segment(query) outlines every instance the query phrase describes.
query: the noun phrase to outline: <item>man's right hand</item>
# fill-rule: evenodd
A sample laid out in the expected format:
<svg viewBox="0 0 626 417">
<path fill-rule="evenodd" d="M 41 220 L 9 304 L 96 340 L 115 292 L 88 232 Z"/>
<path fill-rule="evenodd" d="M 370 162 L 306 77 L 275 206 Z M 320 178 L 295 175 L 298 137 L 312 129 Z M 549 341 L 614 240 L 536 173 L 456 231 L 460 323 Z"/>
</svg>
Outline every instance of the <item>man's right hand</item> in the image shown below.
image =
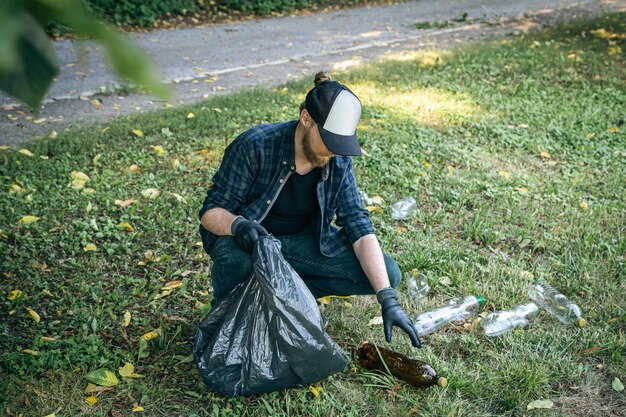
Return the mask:
<svg viewBox="0 0 626 417">
<path fill-rule="evenodd" d="M 252 253 L 254 247 L 260 236 L 268 236 L 267 230 L 257 223 L 246 219 L 241 216 L 237 216 L 231 226 L 231 231 L 239 247 L 247 253 Z"/>
</svg>

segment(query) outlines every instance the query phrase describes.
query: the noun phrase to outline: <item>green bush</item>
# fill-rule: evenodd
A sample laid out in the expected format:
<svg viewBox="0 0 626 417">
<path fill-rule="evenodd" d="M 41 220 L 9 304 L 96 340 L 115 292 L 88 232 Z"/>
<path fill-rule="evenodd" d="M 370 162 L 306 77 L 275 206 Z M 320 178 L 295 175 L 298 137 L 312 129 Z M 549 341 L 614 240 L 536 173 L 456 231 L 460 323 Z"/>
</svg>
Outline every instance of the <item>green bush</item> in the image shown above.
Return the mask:
<svg viewBox="0 0 626 417">
<path fill-rule="evenodd" d="M 95 15 L 114 25 L 131 27 L 150 28 L 160 19 L 174 18 L 192 15 L 212 16 L 238 14 L 267 15 L 273 13 L 283 13 L 295 10 L 301 10 L 325 4 L 330 0 L 156 0 L 152 1 L 140 0 L 82 0 L 86 7 Z M 48 31 L 53 34 L 60 35 L 69 32 L 69 28 L 54 22 L 48 26 Z M 350 0 L 342 2 L 345 5 L 367 3 L 367 0 Z"/>
<path fill-rule="evenodd" d="M 150 1 L 140 0 L 85 0 L 86 6 L 96 14 L 117 25 L 130 25 L 142 27 L 151 27 L 157 19 L 168 15 L 181 16 L 197 11 L 201 3 L 194 0 L 154 0 Z"/>
</svg>

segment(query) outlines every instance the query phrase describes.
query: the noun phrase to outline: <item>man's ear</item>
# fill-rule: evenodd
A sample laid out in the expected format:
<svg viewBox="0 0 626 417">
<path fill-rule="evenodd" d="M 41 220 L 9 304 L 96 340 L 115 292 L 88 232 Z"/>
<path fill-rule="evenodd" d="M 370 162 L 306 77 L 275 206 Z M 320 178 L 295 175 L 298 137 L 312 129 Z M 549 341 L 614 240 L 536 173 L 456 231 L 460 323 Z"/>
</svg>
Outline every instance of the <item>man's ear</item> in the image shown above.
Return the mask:
<svg viewBox="0 0 626 417">
<path fill-rule="evenodd" d="M 303 109 L 300 113 L 300 119 L 299 119 L 301 124 L 306 127 L 310 122 L 311 124 L 312 119 L 310 115 L 306 109 Z"/>
</svg>

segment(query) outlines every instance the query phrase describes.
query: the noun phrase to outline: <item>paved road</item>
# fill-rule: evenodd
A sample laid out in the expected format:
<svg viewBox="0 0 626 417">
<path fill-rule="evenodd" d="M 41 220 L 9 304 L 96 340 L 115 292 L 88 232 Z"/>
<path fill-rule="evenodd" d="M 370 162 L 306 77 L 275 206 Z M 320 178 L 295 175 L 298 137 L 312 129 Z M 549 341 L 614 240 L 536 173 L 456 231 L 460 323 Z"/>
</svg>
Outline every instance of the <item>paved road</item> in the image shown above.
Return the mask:
<svg viewBox="0 0 626 417">
<path fill-rule="evenodd" d="M 296 77 L 309 76 L 319 69 L 341 70 L 350 68 L 400 52 L 433 47 L 452 47 L 458 44 L 537 29 L 571 18 L 626 10 L 626 0 L 420 0 L 391 5 L 360 8 L 300 16 L 292 16 L 174 30 L 167 30 L 131 35 L 132 41 L 153 57 L 166 81 L 171 84 L 174 95 L 170 102 L 174 105 L 197 102 L 208 97 L 258 85 L 274 86 Z M 0 144 L 15 145 L 52 131 L 134 112 L 163 108 L 166 104 L 144 95 L 132 93 L 124 96 L 110 93 L 122 85 L 106 66 L 106 56 L 99 45 L 84 42 L 85 58 L 79 61 L 74 42 L 65 40 L 54 42 L 62 71 L 48 93 L 41 110 L 35 115 L 9 97 L 0 95 Z M 465 14 L 465 21 L 443 29 L 417 29 L 416 23 L 449 21 Z M 96 97 L 102 105 L 90 103 Z"/>
</svg>

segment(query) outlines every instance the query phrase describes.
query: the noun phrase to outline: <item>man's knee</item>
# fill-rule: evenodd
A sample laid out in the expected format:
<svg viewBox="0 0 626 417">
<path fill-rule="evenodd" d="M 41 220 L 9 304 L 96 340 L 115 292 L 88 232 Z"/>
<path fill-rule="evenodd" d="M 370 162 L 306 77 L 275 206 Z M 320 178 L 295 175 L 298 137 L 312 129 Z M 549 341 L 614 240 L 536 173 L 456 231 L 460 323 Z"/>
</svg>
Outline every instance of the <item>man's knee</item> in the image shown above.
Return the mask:
<svg viewBox="0 0 626 417">
<path fill-rule="evenodd" d="M 214 289 L 214 297 L 218 300 L 226 295 L 238 284 L 246 280 L 252 272 L 253 267 L 253 263 L 251 255 L 241 250 L 231 236 L 226 237 L 221 237 L 216 240 L 210 249 L 209 254 L 212 260 L 211 277 Z"/>
<path fill-rule="evenodd" d="M 402 274 L 399 267 L 395 261 L 390 257 L 386 254 L 384 254 L 385 261 L 387 272 L 389 278 L 390 284 L 395 289 L 399 284 L 402 278 Z"/>
</svg>

